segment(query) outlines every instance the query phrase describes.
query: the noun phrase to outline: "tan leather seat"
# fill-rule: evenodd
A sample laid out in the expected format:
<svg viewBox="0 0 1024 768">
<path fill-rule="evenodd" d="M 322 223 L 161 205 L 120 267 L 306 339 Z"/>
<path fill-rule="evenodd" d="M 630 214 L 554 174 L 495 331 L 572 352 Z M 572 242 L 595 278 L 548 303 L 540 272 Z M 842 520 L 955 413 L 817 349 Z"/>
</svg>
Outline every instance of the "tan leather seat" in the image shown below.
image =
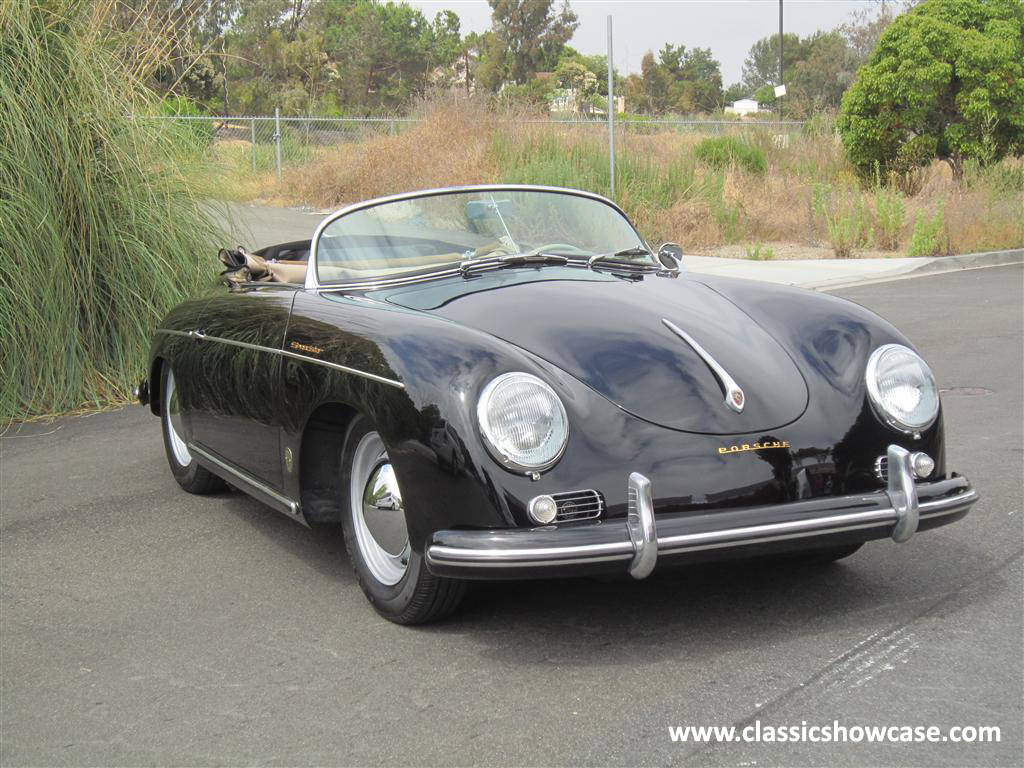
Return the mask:
<svg viewBox="0 0 1024 768">
<path fill-rule="evenodd" d="M 307 269 L 307 263 L 295 261 L 278 261 L 274 262 L 268 262 L 267 265 L 274 282 L 298 284 L 305 284 Z"/>
<path fill-rule="evenodd" d="M 273 282 L 296 284 L 304 284 L 307 270 L 307 262 L 287 261 L 268 261 L 262 257 L 251 254 L 245 253 L 246 266 L 253 280 L 259 281 L 268 279 Z"/>
</svg>

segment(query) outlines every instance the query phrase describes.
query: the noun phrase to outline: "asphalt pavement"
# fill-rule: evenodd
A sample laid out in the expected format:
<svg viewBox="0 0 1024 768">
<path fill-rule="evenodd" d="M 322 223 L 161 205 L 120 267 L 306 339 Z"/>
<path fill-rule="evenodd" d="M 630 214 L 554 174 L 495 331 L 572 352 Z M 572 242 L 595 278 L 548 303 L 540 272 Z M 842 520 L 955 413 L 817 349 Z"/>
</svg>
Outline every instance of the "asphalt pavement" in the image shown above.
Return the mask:
<svg viewBox="0 0 1024 768">
<path fill-rule="evenodd" d="M 0 439 L 0 765 L 544 765 L 567 764 L 1020 766 L 1024 761 L 1022 461 L 1022 318 L 1024 269 L 1013 265 L 861 286 L 839 292 L 893 320 L 922 349 L 943 388 L 949 466 L 971 478 L 983 497 L 965 521 L 914 537 L 907 543 L 875 542 L 840 564 L 814 570 L 778 564 L 709 566 L 657 573 L 648 581 L 582 579 L 482 586 L 461 614 L 443 623 L 415 629 L 392 625 L 375 615 L 355 583 L 338 534 L 308 530 L 237 492 L 197 498 L 179 490 L 166 467 L 157 419 L 140 407 L 12 429 Z M 837 719 L 843 726 L 998 726 L 999 743 L 674 744 L 670 725 L 830 725 Z"/>
</svg>

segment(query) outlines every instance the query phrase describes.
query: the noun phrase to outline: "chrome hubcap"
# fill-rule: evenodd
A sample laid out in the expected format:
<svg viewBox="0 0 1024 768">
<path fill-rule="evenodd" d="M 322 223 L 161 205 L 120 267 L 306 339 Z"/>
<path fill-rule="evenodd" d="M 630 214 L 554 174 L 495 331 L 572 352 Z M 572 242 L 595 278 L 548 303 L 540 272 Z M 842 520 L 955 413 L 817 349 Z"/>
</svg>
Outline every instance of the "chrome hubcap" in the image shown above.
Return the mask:
<svg viewBox="0 0 1024 768">
<path fill-rule="evenodd" d="M 396 476 L 381 439 L 377 433 L 371 432 L 361 439 L 354 453 L 350 487 L 350 505 L 357 544 L 364 561 L 374 578 L 386 585 L 394 585 L 401 580 L 408 566 L 410 549 L 402 499 Z"/>
<path fill-rule="evenodd" d="M 180 404 L 176 390 L 173 372 L 168 371 L 166 390 L 164 400 L 166 404 L 168 437 L 174 457 L 181 466 L 187 466 L 191 464 L 192 458 L 185 441 L 182 436 L 184 432 Z"/>
</svg>

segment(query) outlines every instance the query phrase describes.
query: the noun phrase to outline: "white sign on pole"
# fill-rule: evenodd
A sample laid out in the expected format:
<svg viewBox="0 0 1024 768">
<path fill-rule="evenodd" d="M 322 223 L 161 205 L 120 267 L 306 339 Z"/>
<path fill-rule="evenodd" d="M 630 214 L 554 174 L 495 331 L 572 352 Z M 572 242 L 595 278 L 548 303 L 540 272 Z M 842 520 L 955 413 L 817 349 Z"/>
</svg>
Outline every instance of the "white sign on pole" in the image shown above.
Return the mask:
<svg viewBox="0 0 1024 768">
<path fill-rule="evenodd" d="M 775 87 L 774 92 L 776 97 L 781 97 L 786 95 L 786 87 L 784 84 Z"/>
</svg>

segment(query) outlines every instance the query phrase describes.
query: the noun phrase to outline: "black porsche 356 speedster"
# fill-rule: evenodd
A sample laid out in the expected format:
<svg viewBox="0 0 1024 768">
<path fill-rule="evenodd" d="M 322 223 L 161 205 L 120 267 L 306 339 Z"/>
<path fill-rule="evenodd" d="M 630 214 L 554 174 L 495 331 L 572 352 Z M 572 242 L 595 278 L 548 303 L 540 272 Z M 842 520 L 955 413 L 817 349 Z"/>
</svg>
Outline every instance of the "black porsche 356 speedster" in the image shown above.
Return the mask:
<svg viewBox="0 0 1024 768">
<path fill-rule="evenodd" d="M 479 186 L 426 191 L 361 202 L 327 216 L 308 240 L 255 252 L 223 251 L 225 288 L 174 309 L 157 329 L 139 399 L 161 417 L 167 458 L 176 481 L 193 494 L 236 486 L 303 524 L 340 524 L 357 579 L 373 606 L 387 619 L 407 624 L 439 618 L 456 609 L 468 581 L 621 572 L 642 580 L 656 567 L 701 559 L 782 554 L 825 563 L 848 555 L 870 539 L 908 540 L 914 533 L 961 519 L 978 497 L 967 480 L 946 468 L 939 392 L 929 367 L 899 330 L 860 306 L 832 296 L 774 285 L 686 273 L 673 243 L 653 252 L 620 209 L 607 199 L 580 191 L 528 186 Z"/>
</svg>

